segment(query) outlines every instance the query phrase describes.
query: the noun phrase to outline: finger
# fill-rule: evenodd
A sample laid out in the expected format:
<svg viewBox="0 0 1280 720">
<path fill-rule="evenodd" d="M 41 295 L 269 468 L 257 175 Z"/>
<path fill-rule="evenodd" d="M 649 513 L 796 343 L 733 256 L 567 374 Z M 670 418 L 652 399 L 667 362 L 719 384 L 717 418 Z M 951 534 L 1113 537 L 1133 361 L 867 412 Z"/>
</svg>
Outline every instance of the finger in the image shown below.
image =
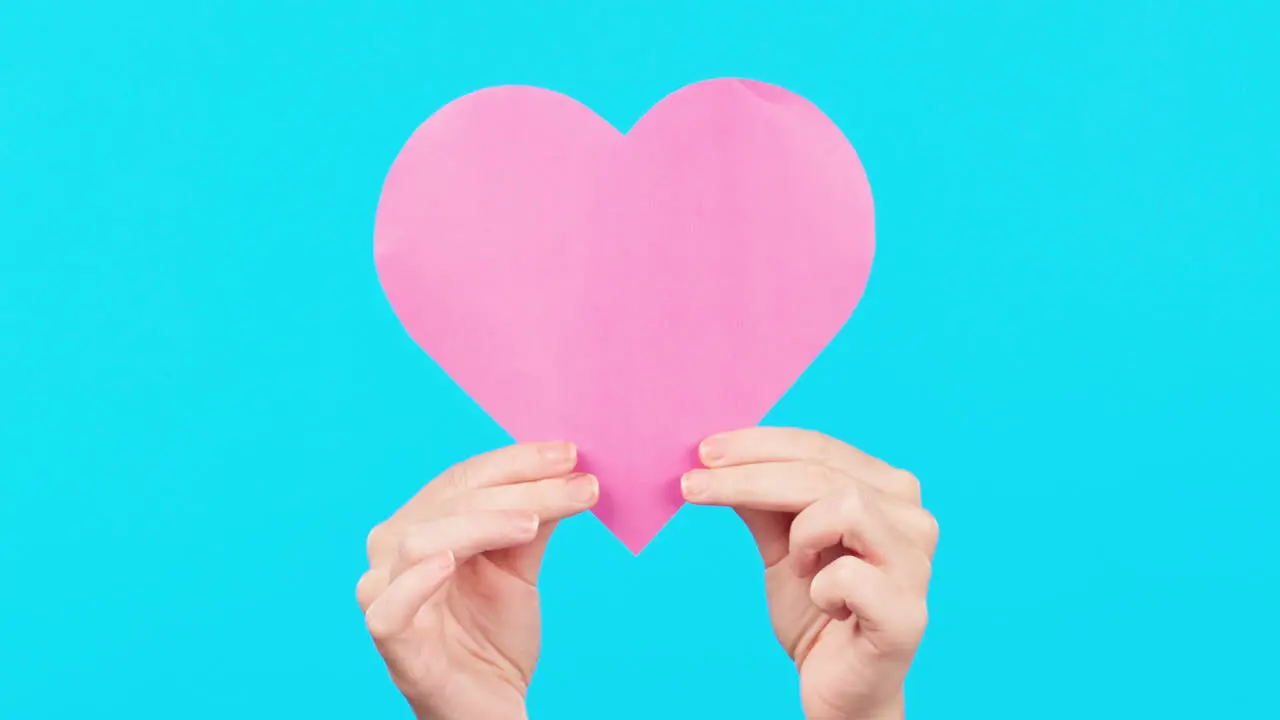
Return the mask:
<svg viewBox="0 0 1280 720">
<path fill-rule="evenodd" d="M 424 561 L 401 573 L 369 607 L 365 615 L 367 628 L 374 641 L 381 647 L 393 642 L 411 626 L 418 612 L 427 600 L 445 584 L 457 567 L 452 553 L 445 552 Z"/>
<path fill-rule="evenodd" d="M 553 442 L 549 443 L 525 443 L 502 448 L 473 457 L 452 467 L 422 488 L 389 518 L 371 531 L 366 542 L 370 564 L 381 565 L 385 559 L 391 543 L 387 539 L 398 537 L 402 526 L 438 515 L 442 497 L 446 499 L 467 491 L 562 476 L 571 472 L 577 461 L 577 449 L 572 443 Z"/>
<path fill-rule="evenodd" d="M 412 526 L 405 532 L 397 546 L 396 558 L 390 570 L 391 582 L 404 571 L 433 556 L 451 551 L 457 564 L 463 563 L 476 554 L 520 545 L 532 541 L 537 534 L 540 520 L 536 513 L 525 510 L 480 511 L 445 518 Z"/>
<path fill-rule="evenodd" d="M 816 606 L 835 619 L 843 620 L 856 615 L 859 628 L 864 631 L 869 642 L 883 653 L 911 653 L 919 642 L 927 622 L 927 612 L 923 600 L 912 599 L 886 574 L 861 558 L 844 556 L 834 561 L 815 576 L 810 586 L 810 598 Z"/>
<path fill-rule="evenodd" d="M 482 488 L 450 500 L 446 507 L 462 512 L 518 510 L 535 513 L 543 523 L 557 521 L 592 508 L 599 499 L 599 484 L 597 479 L 589 474 L 576 474 L 569 476 L 496 487 Z"/>
<path fill-rule="evenodd" d="M 823 496 L 854 480 L 826 466 L 802 461 L 789 462 L 768 462 L 711 469 L 698 469 L 686 473 L 681 480 L 682 492 L 686 501 L 694 504 L 728 506 L 740 509 L 798 513 Z"/>
<path fill-rule="evenodd" d="M 372 603 L 382 594 L 389 582 L 389 568 L 371 568 L 362 575 L 357 584 L 356 591 L 357 601 L 362 612 L 367 612 Z"/>
<path fill-rule="evenodd" d="M 767 462 L 806 461 L 827 466 L 866 481 L 886 491 L 907 496 L 914 494 L 918 500 L 919 486 L 912 476 L 844 442 L 818 432 L 792 428 L 754 427 L 713 436 L 704 440 L 699 447 L 700 458 L 707 467 L 722 467 Z"/>
<path fill-rule="evenodd" d="M 532 509 L 543 520 L 532 542 L 495 553 L 494 562 L 507 568 L 516 576 L 531 584 L 536 584 L 548 544 L 559 520 L 578 514 L 594 507 L 599 498 L 599 482 L 591 474 L 579 474 L 566 478 L 546 480 L 522 485 L 486 490 L 482 499 L 476 492 L 476 501 L 487 507 L 508 507 L 517 506 Z"/>
<path fill-rule="evenodd" d="M 710 467 L 720 467 L 753 463 L 805 460 L 822 463 L 849 472 L 868 469 L 880 470 L 891 469 L 887 464 L 843 442 L 816 431 L 779 427 L 752 427 L 712 436 L 704 440 L 699 447 L 700 458 Z"/>
<path fill-rule="evenodd" d="M 599 482 L 593 475 L 578 474 L 566 478 L 557 478 L 497 488 L 484 489 L 471 493 L 462 500 L 467 506 L 491 509 L 517 508 L 532 512 L 540 518 L 540 525 L 535 535 L 529 542 L 496 551 L 489 558 L 529 584 L 536 584 L 549 541 L 559 520 L 584 512 L 594 506 L 599 498 Z"/>
<path fill-rule="evenodd" d="M 939 539 L 940 531 L 937 519 L 928 511 L 916 505 L 904 503 L 889 503 L 885 505 L 889 510 L 887 515 L 891 524 L 901 532 L 929 558 L 934 557 Z"/>
<path fill-rule="evenodd" d="M 479 553 L 497 550 L 529 542 L 534 539 L 540 521 L 535 513 L 525 511 L 497 511 L 493 512 L 477 512 L 419 523 L 406 529 L 385 562 L 371 567 L 361 578 L 357 585 L 357 600 L 365 611 L 400 573 L 428 558 L 447 551 L 452 552 L 456 563 L 461 563 Z"/>
<path fill-rule="evenodd" d="M 792 524 L 788 551 L 798 576 L 807 577 L 819 572 L 823 560 L 831 557 L 832 548 L 853 553 L 898 581 L 904 587 L 921 591 L 927 589 L 931 574 L 931 560 L 923 547 L 894 524 L 891 513 L 900 515 L 911 508 L 887 500 L 885 495 L 853 485 L 841 492 L 823 498 L 799 514 Z"/>
<path fill-rule="evenodd" d="M 773 567 L 786 557 L 788 553 L 790 527 L 794 515 L 787 513 L 743 509 L 735 509 L 737 513 L 751 534 L 757 546 L 763 563 L 766 569 Z"/>
<path fill-rule="evenodd" d="M 834 546 L 854 553 L 873 565 L 881 567 L 892 552 L 893 541 L 871 493 L 865 493 L 855 483 L 842 491 L 825 496 L 798 514 L 791 526 L 789 548 L 797 573 L 805 577 L 817 572 L 819 555 Z"/>
<path fill-rule="evenodd" d="M 493 487 L 564 475 L 572 471 L 577 461 L 576 445 L 565 442 L 526 443 L 509 446 L 475 456 L 448 469 L 440 476 L 439 481 L 461 490 Z"/>
<path fill-rule="evenodd" d="M 558 522 L 552 521 L 540 525 L 534 539 L 527 543 L 493 552 L 489 556 L 495 564 L 506 568 L 517 577 L 532 585 L 537 583 L 546 549 Z"/>
<path fill-rule="evenodd" d="M 726 505 L 734 507 L 755 540 L 765 568 L 773 567 L 787 555 L 792 516 L 841 484 L 853 479 L 837 477 L 833 470 L 824 466 L 801 462 L 782 462 L 690 471 L 681 479 L 682 493 L 687 502 L 705 505 Z"/>
</svg>

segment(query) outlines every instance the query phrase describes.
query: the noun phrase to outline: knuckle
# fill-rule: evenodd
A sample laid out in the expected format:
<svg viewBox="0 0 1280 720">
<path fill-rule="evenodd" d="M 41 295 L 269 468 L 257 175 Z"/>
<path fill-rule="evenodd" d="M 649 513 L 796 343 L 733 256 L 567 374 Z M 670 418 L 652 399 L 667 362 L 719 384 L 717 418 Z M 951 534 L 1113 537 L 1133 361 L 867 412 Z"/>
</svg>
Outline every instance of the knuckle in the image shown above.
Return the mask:
<svg viewBox="0 0 1280 720">
<path fill-rule="evenodd" d="M 840 492 L 837 501 L 837 512 L 842 519 L 849 520 L 855 520 L 863 517 L 867 513 L 866 499 L 860 489 L 854 485 Z"/>
<path fill-rule="evenodd" d="M 913 645 L 918 642 L 923 636 L 929 621 L 929 612 L 926 604 L 922 601 L 909 610 L 904 621 L 904 631 L 911 640 Z"/>
<path fill-rule="evenodd" d="M 376 598 L 376 589 L 374 586 L 375 579 L 371 571 L 363 574 L 358 581 L 355 589 L 356 599 L 359 606 L 363 609 L 367 609 Z"/>
<path fill-rule="evenodd" d="M 458 489 L 470 487 L 475 484 L 477 473 L 475 466 L 476 462 L 464 462 L 450 468 L 444 475 L 445 485 L 452 489 Z"/>
<path fill-rule="evenodd" d="M 916 501 L 920 500 L 921 494 L 921 486 L 919 480 L 914 474 L 906 470 L 898 469 L 893 472 L 893 483 L 897 492 Z"/>
<path fill-rule="evenodd" d="M 820 488 L 825 488 L 831 486 L 836 479 L 835 472 L 827 465 L 821 462 L 807 461 L 802 463 L 801 469 L 804 480 Z"/>
<path fill-rule="evenodd" d="M 920 512 L 920 531 L 922 536 L 932 548 L 938 542 L 940 533 L 940 526 L 935 516 L 931 513 L 922 509 Z"/>
<path fill-rule="evenodd" d="M 825 464 L 835 462 L 838 456 L 837 449 L 837 441 L 825 434 L 815 431 L 800 431 L 800 437 L 805 444 L 808 456 L 818 463 Z"/>
<path fill-rule="evenodd" d="M 392 630 L 388 625 L 377 613 L 371 612 L 365 612 L 365 619 L 366 630 L 375 641 L 381 641 L 391 638 Z"/>
<path fill-rule="evenodd" d="M 925 560 L 918 578 L 917 589 L 921 597 L 927 597 L 931 583 L 933 570 L 932 564 L 929 560 Z"/>
<path fill-rule="evenodd" d="M 366 540 L 366 547 L 368 560 L 371 564 L 375 564 L 378 559 L 380 559 L 392 542 L 391 538 L 392 532 L 388 527 L 386 523 L 378 523 L 368 534 Z"/>
<path fill-rule="evenodd" d="M 425 549 L 427 539 L 421 530 L 411 529 L 401 535 L 395 545 L 397 556 L 401 561 L 407 564 L 413 564 L 425 558 L 426 553 Z"/>
<path fill-rule="evenodd" d="M 474 501 L 473 497 L 468 492 L 443 498 L 433 504 L 430 510 L 422 513 L 416 520 L 420 523 L 433 521 L 457 515 L 465 512 Z"/>
<path fill-rule="evenodd" d="M 395 631 L 387 624 L 387 621 L 381 620 L 378 615 L 370 614 L 365 614 L 365 628 L 369 633 L 369 637 L 374 638 L 374 643 L 384 643 L 397 636 Z"/>
</svg>

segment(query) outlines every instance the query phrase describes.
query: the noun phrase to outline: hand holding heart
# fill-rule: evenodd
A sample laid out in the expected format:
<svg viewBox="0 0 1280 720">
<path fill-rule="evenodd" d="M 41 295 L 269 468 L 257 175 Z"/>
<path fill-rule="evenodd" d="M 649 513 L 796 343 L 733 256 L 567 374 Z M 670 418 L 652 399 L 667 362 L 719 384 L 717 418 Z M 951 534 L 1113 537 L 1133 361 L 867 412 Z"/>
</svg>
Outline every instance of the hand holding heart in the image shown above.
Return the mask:
<svg viewBox="0 0 1280 720">
<path fill-rule="evenodd" d="M 878 720 L 903 716 L 902 684 L 926 623 L 925 598 L 937 533 L 936 522 L 920 505 L 919 485 L 912 476 L 821 434 L 789 429 L 753 428 L 709 438 L 699 449 L 705 467 L 687 473 L 681 483 L 690 503 L 735 507 L 752 533 L 765 563 L 767 598 L 776 635 L 799 669 L 802 702 L 807 720 Z M 369 630 L 395 681 L 420 719 L 440 720 L 517 720 L 527 717 L 524 702 L 538 656 L 540 633 L 537 577 L 545 547 L 557 520 L 591 509 L 600 493 L 595 477 L 573 472 L 577 460 L 572 444 L 521 444 L 473 458 L 445 472 L 369 535 L 369 569 L 356 590 Z"/>
<path fill-rule="evenodd" d="M 824 435 L 793 429 L 754 428 L 707 439 L 699 449 L 707 468 L 686 474 L 682 482 L 685 498 L 693 504 L 734 506 L 754 537 L 765 565 L 766 590 L 774 632 L 799 669 L 802 701 L 807 720 L 877 720 L 903 717 L 902 684 L 927 622 L 926 596 L 938 534 L 936 520 L 920 505 L 920 487 L 914 476 Z"/>
<path fill-rule="evenodd" d="M 552 91 L 517 86 L 483 89 L 447 104 L 415 131 L 389 171 L 378 206 L 374 247 L 379 279 L 407 333 L 516 440 L 559 436 L 580 443 L 581 459 L 562 445 L 521 445 L 463 463 L 434 482 L 370 537 L 370 570 L 359 588 L 369 627 L 397 683 L 422 718 L 469 720 L 520 718 L 538 650 L 537 569 L 554 521 L 588 508 L 637 554 L 685 501 L 736 507 L 761 545 L 774 628 L 800 670 L 804 708 L 810 720 L 875 720 L 901 714 L 901 685 L 924 624 L 924 597 L 936 532 L 912 478 L 827 437 L 797 431 L 754 429 L 711 438 L 700 448 L 704 469 L 686 475 L 691 445 L 713 431 L 757 424 L 843 326 L 864 293 L 875 248 L 873 198 L 860 159 L 839 128 L 811 102 L 782 88 L 750 80 L 721 79 L 692 84 L 662 99 L 624 135 L 582 104 Z"/>
<path fill-rule="evenodd" d="M 544 550 L 557 521 L 593 507 L 600 492 L 594 476 L 572 473 L 577 461 L 575 447 L 566 443 L 522 444 L 472 458 L 446 471 L 368 535 L 369 569 L 361 578 L 356 591 L 369 631 L 394 680 L 419 718 L 434 720 L 517 720 L 525 717 L 525 698 L 540 649 L 540 614 L 536 582 Z"/>
</svg>

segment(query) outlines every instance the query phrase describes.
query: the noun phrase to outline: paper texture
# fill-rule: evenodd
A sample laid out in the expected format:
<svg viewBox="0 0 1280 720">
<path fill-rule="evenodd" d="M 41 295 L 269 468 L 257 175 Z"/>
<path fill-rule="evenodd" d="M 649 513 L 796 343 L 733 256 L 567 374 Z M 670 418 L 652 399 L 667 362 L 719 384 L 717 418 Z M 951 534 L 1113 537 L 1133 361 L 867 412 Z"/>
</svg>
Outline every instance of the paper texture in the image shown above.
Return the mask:
<svg viewBox="0 0 1280 720">
<path fill-rule="evenodd" d="M 595 513 L 629 549 L 638 554 L 682 504 L 678 478 L 697 464 L 696 445 L 709 434 L 757 424 L 841 328 L 864 292 L 874 252 L 873 197 L 857 154 L 836 126 L 810 102 L 779 87 L 727 78 L 690 85 L 660 101 L 625 136 L 580 103 L 548 90 L 515 86 L 484 89 L 444 106 L 415 132 L 391 166 L 376 217 L 375 256 L 379 277 L 394 310 L 414 340 L 517 441 L 570 440 L 579 444 L 583 469 L 599 476 L 602 492 Z"/>
</svg>

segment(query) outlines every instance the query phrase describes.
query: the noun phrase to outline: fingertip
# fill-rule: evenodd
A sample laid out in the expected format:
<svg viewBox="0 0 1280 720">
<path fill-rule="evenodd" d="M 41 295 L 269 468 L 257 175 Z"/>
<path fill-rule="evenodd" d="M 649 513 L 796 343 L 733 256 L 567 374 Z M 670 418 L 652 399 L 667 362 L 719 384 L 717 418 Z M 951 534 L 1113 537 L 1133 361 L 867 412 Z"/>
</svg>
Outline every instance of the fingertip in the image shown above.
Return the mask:
<svg viewBox="0 0 1280 720">
<path fill-rule="evenodd" d="M 355 591 L 358 605 L 363 611 L 367 611 L 388 582 L 385 573 L 371 569 L 363 574 L 358 580 Z"/>
<path fill-rule="evenodd" d="M 576 444 L 566 441 L 542 443 L 538 449 L 543 460 L 556 468 L 567 467 L 571 468 L 576 466 L 578 452 Z"/>
<path fill-rule="evenodd" d="M 540 524 L 540 518 L 537 513 L 529 511 L 514 511 L 509 514 L 509 519 L 512 526 L 520 537 L 527 537 L 532 538 L 537 534 Z"/>
<path fill-rule="evenodd" d="M 698 452 L 700 460 L 709 467 L 715 466 L 717 463 L 722 462 L 725 456 L 728 443 L 728 437 L 724 434 L 717 434 L 704 439 L 699 445 Z"/>
<path fill-rule="evenodd" d="M 457 563 L 457 559 L 453 550 L 447 550 L 432 558 L 428 562 L 432 568 L 438 572 L 442 577 L 446 577 L 451 574 L 456 569 Z"/>
<path fill-rule="evenodd" d="M 411 622 L 418 609 L 448 581 L 458 566 L 453 550 L 447 550 L 430 557 L 400 575 L 369 606 L 365 613 L 366 628 L 375 641 L 382 642 L 390 640 L 401 633 Z"/>
<path fill-rule="evenodd" d="M 684 474 L 681 478 L 681 491 L 685 500 L 691 502 L 696 502 L 705 497 L 710 483 L 709 473 L 701 470 L 694 470 Z"/>
<path fill-rule="evenodd" d="M 595 506 L 599 499 L 600 491 L 599 481 L 594 475 L 583 473 L 570 477 L 567 483 L 572 500 L 583 508 L 590 508 Z"/>
</svg>

